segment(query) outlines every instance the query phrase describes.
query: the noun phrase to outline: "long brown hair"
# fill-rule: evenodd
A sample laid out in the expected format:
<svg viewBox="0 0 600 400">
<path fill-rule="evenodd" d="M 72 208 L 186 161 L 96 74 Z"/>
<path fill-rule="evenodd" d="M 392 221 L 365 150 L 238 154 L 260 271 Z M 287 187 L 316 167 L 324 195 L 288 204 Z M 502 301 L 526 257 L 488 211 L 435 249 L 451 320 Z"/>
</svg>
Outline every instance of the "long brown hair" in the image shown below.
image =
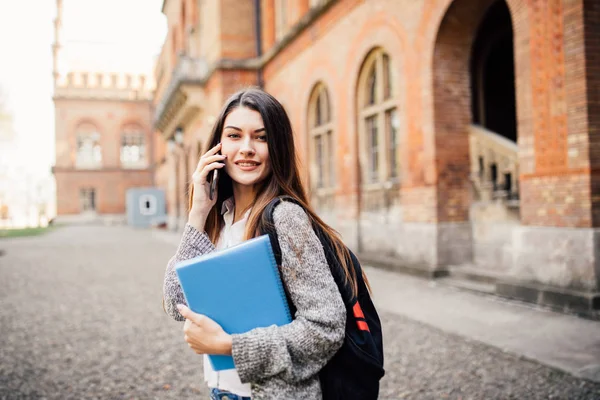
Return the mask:
<svg viewBox="0 0 600 400">
<path fill-rule="evenodd" d="M 296 154 L 292 128 L 288 116 L 283 107 L 273 96 L 257 88 L 249 88 L 237 92 L 228 99 L 214 125 L 206 151 L 220 143 L 225 120 L 228 114 L 237 107 L 245 107 L 261 114 L 267 136 L 267 143 L 272 172 L 260 185 L 249 216 L 245 232 L 245 240 L 258 236 L 263 231 L 262 220 L 263 213 L 268 204 L 276 197 L 286 195 L 291 197 L 301 204 L 313 226 L 320 228 L 333 247 L 344 271 L 348 283 L 356 296 L 358 291 L 355 271 L 351 263 L 350 254 L 340 238 L 338 233 L 319 218 L 310 205 L 300 178 L 299 169 L 299 162 Z M 218 195 L 216 204 L 209 213 L 205 225 L 205 230 L 212 242 L 216 243 L 224 224 L 220 211 L 224 201 L 233 195 L 232 181 L 223 168 L 219 172 Z M 193 187 L 191 185 L 189 203 L 191 208 L 193 196 Z M 367 279 L 363 272 L 364 281 L 370 289 Z"/>
</svg>

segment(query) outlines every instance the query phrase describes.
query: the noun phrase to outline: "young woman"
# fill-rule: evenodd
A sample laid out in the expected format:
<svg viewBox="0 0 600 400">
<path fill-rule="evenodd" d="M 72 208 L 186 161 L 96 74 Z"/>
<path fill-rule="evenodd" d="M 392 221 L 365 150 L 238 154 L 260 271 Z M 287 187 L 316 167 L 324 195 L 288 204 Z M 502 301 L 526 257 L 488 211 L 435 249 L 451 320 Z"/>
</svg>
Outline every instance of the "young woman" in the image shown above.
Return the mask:
<svg viewBox="0 0 600 400">
<path fill-rule="evenodd" d="M 323 248 L 312 227 L 313 223 L 323 228 L 334 244 L 341 260 L 346 260 L 347 252 L 336 234 L 310 208 L 299 175 L 291 125 L 282 105 L 270 95 L 258 89 L 247 89 L 234 94 L 226 103 L 214 126 L 209 149 L 201 158 L 193 175 L 193 185 L 191 189 L 189 218 L 176 254 L 168 263 L 164 283 L 164 303 L 166 312 L 176 320 L 184 321 L 185 342 L 198 354 L 224 354 L 233 356 L 236 370 L 215 372 L 204 355 L 204 375 L 210 389 L 212 399 L 321 399 L 318 373 L 343 343 L 346 318 L 345 306 L 327 264 Z M 274 210 L 274 221 L 282 253 L 282 279 L 297 310 L 292 323 L 278 327 L 258 328 L 243 334 L 227 335 L 215 321 L 187 309 L 174 269 L 177 262 L 231 246 L 258 235 L 261 231 L 261 215 L 271 200 L 280 195 L 288 195 L 299 201 L 302 206 L 284 201 Z M 209 200 L 209 178 L 217 168 L 219 172 L 217 196 Z M 355 287 L 355 279 L 344 264 L 350 283 Z M 236 296 L 224 290 L 224 295 Z"/>
</svg>

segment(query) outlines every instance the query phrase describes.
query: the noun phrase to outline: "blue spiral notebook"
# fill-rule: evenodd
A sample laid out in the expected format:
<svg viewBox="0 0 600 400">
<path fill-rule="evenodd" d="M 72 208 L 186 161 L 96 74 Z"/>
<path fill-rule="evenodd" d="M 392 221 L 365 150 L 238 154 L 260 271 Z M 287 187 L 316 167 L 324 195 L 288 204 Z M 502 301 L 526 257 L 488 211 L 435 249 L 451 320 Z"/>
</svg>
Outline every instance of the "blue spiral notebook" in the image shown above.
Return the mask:
<svg viewBox="0 0 600 400">
<path fill-rule="evenodd" d="M 292 321 L 281 279 L 268 234 L 249 240 L 235 246 L 181 262 L 176 265 L 176 272 L 189 308 L 194 312 L 205 315 L 217 322 L 228 334 L 243 333 L 258 327 L 265 327 L 273 325 L 285 325 Z M 232 356 L 208 355 L 215 371 L 235 368 Z"/>
</svg>

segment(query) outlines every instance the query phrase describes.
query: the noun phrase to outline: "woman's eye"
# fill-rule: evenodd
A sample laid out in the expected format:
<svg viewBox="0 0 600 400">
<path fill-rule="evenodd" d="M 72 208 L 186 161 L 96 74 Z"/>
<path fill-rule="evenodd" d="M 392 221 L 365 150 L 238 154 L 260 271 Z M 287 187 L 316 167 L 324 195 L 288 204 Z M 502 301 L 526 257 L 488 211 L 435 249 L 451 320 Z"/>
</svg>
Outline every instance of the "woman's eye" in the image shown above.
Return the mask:
<svg viewBox="0 0 600 400">
<path fill-rule="evenodd" d="M 227 136 L 227 137 L 232 138 L 238 138 L 241 136 L 237 133 L 229 133 Z"/>
<path fill-rule="evenodd" d="M 262 136 L 258 136 L 257 139 L 262 141 L 266 141 L 267 139 L 266 135 L 260 135 Z"/>
</svg>

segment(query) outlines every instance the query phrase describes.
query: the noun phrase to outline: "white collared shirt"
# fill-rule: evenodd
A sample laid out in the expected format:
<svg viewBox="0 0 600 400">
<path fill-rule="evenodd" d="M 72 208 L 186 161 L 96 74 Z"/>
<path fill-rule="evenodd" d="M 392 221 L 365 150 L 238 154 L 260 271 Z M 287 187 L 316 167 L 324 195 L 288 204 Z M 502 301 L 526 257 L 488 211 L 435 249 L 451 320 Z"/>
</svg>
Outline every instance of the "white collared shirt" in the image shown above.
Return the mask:
<svg viewBox="0 0 600 400">
<path fill-rule="evenodd" d="M 251 397 L 251 385 L 242 383 L 236 370 L 214 371 L 207 355 L 204 355 L 204 374 L 205 380 L 210 388 L 219 388 L 241 396 Z M 242 219 L 233 224 L 234 210 L 234 201 L 232 197 L 223 202 L 221 213 L 224 219 L 225 225 L 221 231 L 216 247 L 217 250 L 225 249 L 238 244 L 243 241 L 245 229 L 250 210 L 246 211 Z"/>
</svg>

